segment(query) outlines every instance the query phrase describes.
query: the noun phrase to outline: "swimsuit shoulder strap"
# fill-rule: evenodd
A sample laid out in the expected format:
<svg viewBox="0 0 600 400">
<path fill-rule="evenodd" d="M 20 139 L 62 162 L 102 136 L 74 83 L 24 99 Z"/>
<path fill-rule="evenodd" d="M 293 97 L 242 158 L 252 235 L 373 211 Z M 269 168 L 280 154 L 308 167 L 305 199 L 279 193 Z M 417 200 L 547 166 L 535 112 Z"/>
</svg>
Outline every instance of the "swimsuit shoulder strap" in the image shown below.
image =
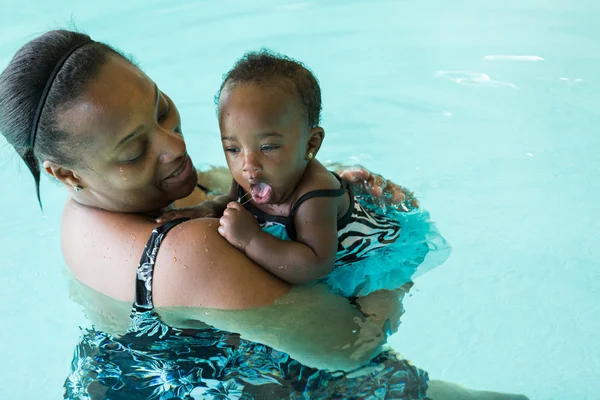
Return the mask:
<svg viewBox="0 0 600 400">
<path fill-rule="evenodd" d="M 309 192 L 300 197 L 292 207 L 290 213 L 288 217 L 288 224 L 286 225 L 286 229 L 289 237 L 293 240 L 296 240 L 297 235 L 294 222 L 294 217 L 297 210 L 300 205 L 306 201 L 313 198 L 322 197 L 326 197 L 330 198 L 339 197 L 345 194 L 348 190 L 346 183 L 338 175 L 333 172 L 330 172 L 339 180 L 341 188 L 335 189 L 320 189 Z"/>
<path fill-rule="evenodd" d="M 152 279 L 154 266 L 159 248 L 165 235 L 174 227 L 190 219 L 188 218 L 180 218 L 168 222 L 154 229 L 146 245 L 137 268 L 134 308 L 139 311 L 148 311 L 153 309 L 152 294 Z"/>
<path fill-rule="evenodd" d="M 240 185 L 236 181 L 238 202 L 242 203 L 246 209 L 261 221 L 266 222 L 272 222 L 283 225 L 288 226 L 288 217 L 271 215 L 257 208 L 247 201 L 250 199 L 246 196 L 248 195 Z"/>
</svg>

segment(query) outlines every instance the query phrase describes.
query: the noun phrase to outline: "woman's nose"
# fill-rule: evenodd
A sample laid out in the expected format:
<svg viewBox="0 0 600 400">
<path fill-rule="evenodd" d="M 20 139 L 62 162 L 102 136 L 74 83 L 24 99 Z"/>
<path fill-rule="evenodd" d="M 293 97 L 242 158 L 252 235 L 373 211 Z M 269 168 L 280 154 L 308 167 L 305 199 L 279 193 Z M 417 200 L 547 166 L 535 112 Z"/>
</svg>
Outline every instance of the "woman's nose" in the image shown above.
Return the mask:
<svg viewBox="0 0 600 400">
<path fill-rule="evenodd" d="M 186 154 L 186 145 L 182 135 L 166 129 L 161 129 L 157 136 L 158 136 L 159 154 L 159 161 L 164 164 L 168 164 L 178 159 Z"/>
</svg>

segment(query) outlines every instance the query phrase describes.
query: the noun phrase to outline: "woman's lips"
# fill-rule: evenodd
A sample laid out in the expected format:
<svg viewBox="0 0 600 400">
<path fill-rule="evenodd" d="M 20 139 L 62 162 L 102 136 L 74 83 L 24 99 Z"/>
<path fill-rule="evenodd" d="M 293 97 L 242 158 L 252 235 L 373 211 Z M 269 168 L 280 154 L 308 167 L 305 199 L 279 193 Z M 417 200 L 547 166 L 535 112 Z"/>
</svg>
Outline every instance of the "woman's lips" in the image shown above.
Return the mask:
<svg viewBox="0 0 600 400">
<path fill-rule="evenodd" d="M 190 159 L 187 154 L 184 160 L 181 165 L 166 178 L 164 180 L 165 183 L 170 184 L 179 183 L 185 181 L 190 175 L 193 170 L 193 166 Z"/>
</svg>

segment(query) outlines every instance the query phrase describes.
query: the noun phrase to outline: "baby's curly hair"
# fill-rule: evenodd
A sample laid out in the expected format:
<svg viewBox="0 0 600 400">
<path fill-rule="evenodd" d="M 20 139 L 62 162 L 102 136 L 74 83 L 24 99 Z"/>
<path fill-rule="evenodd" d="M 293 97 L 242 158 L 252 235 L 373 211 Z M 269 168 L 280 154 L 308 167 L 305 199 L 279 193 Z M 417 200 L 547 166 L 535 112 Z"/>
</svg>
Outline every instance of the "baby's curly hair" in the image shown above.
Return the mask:
<svg viewBox="0 0 600 400">
<path fill-rule="evenodd" d="M 321 90 L 317 79 L 305 65 L 291 58 L 264 48 L 260 50 L 247 52 L 236 62 L 231 70 L 223 76 L 223 82 L 215 98 L 215 102 L 217 106 L 223 89 L 227 86 L 234 85 L 238 83 L 250 83 L 264 84 L 270 86 L 281 85 L 283 80 L 291 82 L 295 87 L 300 101 L 307 117 L 307 122 L 311 128 L 318 126 L 320 122 L 322 105 L 321 100 Z"/>
</svg>

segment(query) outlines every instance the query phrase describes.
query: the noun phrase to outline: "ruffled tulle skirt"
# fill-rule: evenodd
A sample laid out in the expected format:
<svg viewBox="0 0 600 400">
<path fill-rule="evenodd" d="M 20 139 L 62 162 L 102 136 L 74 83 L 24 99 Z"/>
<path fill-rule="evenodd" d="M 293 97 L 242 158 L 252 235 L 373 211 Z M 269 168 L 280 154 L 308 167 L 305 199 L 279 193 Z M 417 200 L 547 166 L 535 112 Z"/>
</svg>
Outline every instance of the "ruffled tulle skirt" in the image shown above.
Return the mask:
<svg viewBox="0 0 600 400">
<path fill-rule="evenodd" d="M 346 297 L 363 296 L 380 289 L 391 290 L 396 289 L 426 272 L 439 266 L 447 260 L 451 252 L 451 247 L 446 240 L 442 237 L 427 211 L 418 208 L 408 212 L 400 212 L 392 209 L 382 210 L 374 210 L 370 207 L 372 211 L 382 213 L 398 221 L 401 227 L 401 233 L 397 240 L 388 246 L 373 251 L 363 260 L 337 267 L 326 277 L 322 281 L 328 284 L 333 291 Z"/>
</svg>

